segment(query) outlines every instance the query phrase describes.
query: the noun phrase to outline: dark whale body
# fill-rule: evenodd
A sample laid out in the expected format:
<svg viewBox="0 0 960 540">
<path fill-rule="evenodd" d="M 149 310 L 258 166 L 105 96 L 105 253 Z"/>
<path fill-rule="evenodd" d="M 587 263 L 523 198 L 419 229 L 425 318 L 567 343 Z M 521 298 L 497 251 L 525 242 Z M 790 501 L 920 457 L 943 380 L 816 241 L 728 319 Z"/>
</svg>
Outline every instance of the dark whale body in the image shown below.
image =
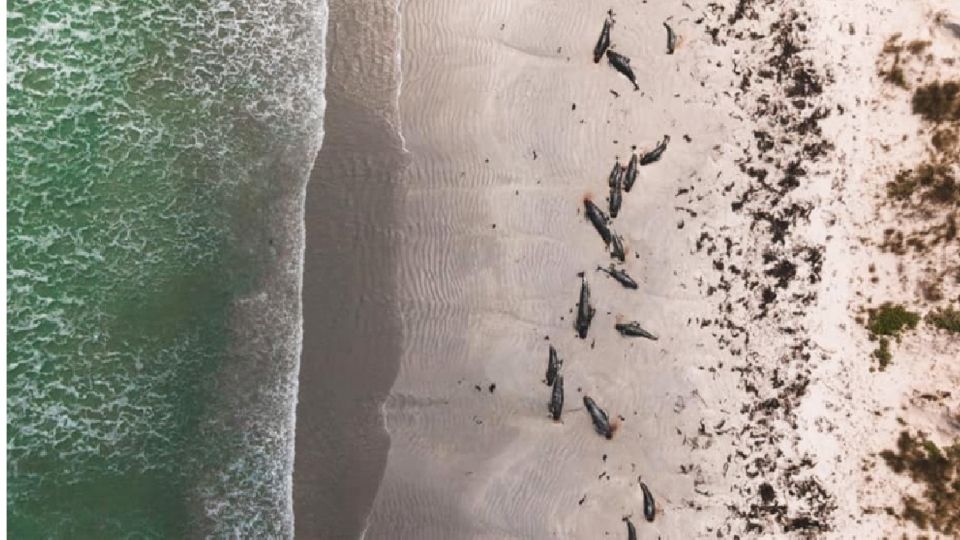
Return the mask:
<svg viewBox="0 0 960 540">
<path fill-rule="evenodd" d="M 590 290 L 587 281 L 583 278 L 581 273 L 582 281 L 575 325 L 578 335 L 582 339 L 586 338 L 591 322 L 596 310 L 590 303 Z"/>
<path fill-rule="evenodd" d="M 552 386 L 558 375 L 562 364 L 562 362 L 559 358 L 557 352 L 552 345 L 549 348 L 548 367 L 546 373 L 546 383 L 548 386 Z"/>
<path fill-rule="evenodd" d="M 551 401 L 549 408 L 551 414 L 554 421 L 559 421 L 561 418 L 564 400 L 563 378 L 562 376 L 558 376 L 553 383 Z"/>
<path fill-rule="evenodd" d="M 669 135 L 665 135 L 663 140 L 659 143 L 655 149 L 643 155 L 643 156 L 640 160 L 640 165 L 643 166 L 653 163 L 659 160 L 666 149 L 670 139 Z"/>
<path fill-rule="evenodd" d="M 583 402 L 591 417 L 596 431 L 607 439 L 612 439 L 613 431 L 610 425 L 607 413 L 597 405 L 593 399 L 588 396 L 584 396 Z"/>
<path fill-rule="evenodd" d="M 612 27 L 612 20 L 608 17 L 604 22 L 602 30 L 594 49 L 594 62 L 598 64 L 600 60 L 609 47 L 611 42 L 610 37 L 610 31 Z"/>
<path fill-rule="evenodd" d="M 654 498 L 647 486 L 642 482 L 639 483 L 643 494 L 643 510 L 645 519 L 649 522 L 654 522 L 656 511 L 656 506 Z"/>
<path fill-rule="evenodd" d="M 612 50 L 607 50 L 606 55 L 609 62 L 615 69 L 626 77 L 634 86 L 636 91 L 640 89 L 636 81 L 636 78 L 630 66 L 630 59 L 627 57 Z"/>
<path fill-rule="evenodd" d="M 641 327 L 639 323 L 634 321 L 626 323 L 616 323 L 615 328 L 621 335 L 629 337 L 641 337 L 657 341 L 657 336 Z"/>
<path fill-rule="evenodd" d="M 637 289 L 638 285 L 624 270 L 616 268 L 611 264 L 608 270 L 599 266 L 597 269 L 605 273 L 620 283 L 623 287 L 631 289 Z"/>
<path fill-rule="evenodd" d="M 584 203 L 586 216 L 593 225 L 605 243 L 609 245 L 611 241 L 611 233 L 607 223 L 608 220 L 605 214 L 591 201 L 585 198 Z"/>
</svg>

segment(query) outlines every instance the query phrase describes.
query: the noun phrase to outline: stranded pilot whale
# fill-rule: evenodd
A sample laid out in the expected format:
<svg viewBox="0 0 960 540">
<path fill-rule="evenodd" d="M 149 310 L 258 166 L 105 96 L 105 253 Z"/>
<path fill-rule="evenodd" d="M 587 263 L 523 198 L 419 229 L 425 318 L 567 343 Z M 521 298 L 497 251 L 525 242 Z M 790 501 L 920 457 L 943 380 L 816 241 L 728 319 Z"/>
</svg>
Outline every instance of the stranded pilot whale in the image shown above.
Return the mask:
<svg viewBox="0 0 960 540">
<path fill-rule="evenodd" d="M 546 373 L 546 383 L 548 386 L 552 386 L 559 373 L 562 363 L 558 356 L 557 352 L 552 345 L 549 348 L 548 367 Z"/>
<path fill-rule="evenodd" d="M 640 89 L 636 81 L 636 78 L 630 66 L 630 59 L 627 57 L 612 50 L 607 50 L 606 55 L 609 62 L 615 69 L 626 77 L 634 86 L 636 91 Z"/>
<path fill-rule="evenodd" d="M 611 233 L 607 223 L 607 216 L 590 200 L 585 198 L 584 203 L 586 216 L 593 225 L 605 243 L 609 245 L 611 241 Z"/>
<path fill-rule="evenodd" d="M 556 378 L 553 383 L 551 401 L 549 406 L 549 410 L 554 421 L 559 421 L 561 418 L 564 400 L 563 378 L 562 375 Z"/>
<path fill-rule="evenodd" d="M 613 232 L 611 242 L 611 257 L 625 263 L 625 249 L 623 245 L 623 241 L 621 236 Z"/>
<path fill-rule="evenodd" d="M 668 22 L 663 22 L 663 26 L 664 26 L 667 32 L 667 54 L 671 55 L 674 53 L 676 44 L 676 36 L 673 30 L 667 23 Z"/>
<path fill-rule="evenodd" d="M 585 339 L 587 335 L 589 327 L 596 311 L 594 307 L 590 305 L 590 291 L 589 286 L 585 278 L 583 273 L 579 273 L 582 281 L 576 320 L 575 325 L 578 335 L 581 339 Z"/>
<path fill-rule="evenodd" d="M 643 156 L 640 160 L 640 165 L 643 166 L 653 163 L 659 160 L 666 149 L 670 139 L 669 135 L 665 135 L 663 140 L 659 143 L 655 149 L 643 155 Z"/>
<path fill-rule="evenodd" d="M 587 396 L 583 396 L 583 402 L 591 417 L 595 428 L 599 434 L 603 435 L 607 439 L 611 439 L 613 435 L 613 430 L 611 426 L 606 412 L 597 405 L 591 397 Z"/>
<path fill-rule="evenodd" d="M 627 193 L 631 190 L 636 180 L 638 171 L 638 157 L 634 152 L 629 162 L 624 177 L 624 189 Z"/>
<path fill-rule="evenodd" d="M 621 335 L 629 337 L 641 337 L 657 341 L 657 336 L 642 328 L 638 322 L 632 321 L 627 323 L 619 323 L 615 324 L 615 328 Z"/>
<path fill-rule="evenodd" d="M 594 62 L 598 64 L 610 45 L 610 32 L 613 22 L 611 18 L 607 17 L 604 22 L 602 30 L 594 49 Z"/>
<path fill-rule="evenodd" d="M 643 495 L 643 510 L 645 519 L 649 522 L 653 522 L 656 514 L 656 506 L 654 498 L 647 486 L 641 480 L 640 485 Z"/>
<path fill-rule="evenodd" d="M 608 177 L 608 184 L 611 188 L 617 183 L 621 181 L 623 177 L 624 168 L 620 165 L 619 158 L 616 158 L 615 163 Z"/>
<path fill-rule="evenodd" d="M 617 174 L 615 178 L 611 177 L 609 204 L 610 217 L 615 219 L 618 215 L 622 204 L 622 174 Z M 614 166 L 620 169 L 619 162 Z"/>
<path fill-rule="evenodd" d="M 623 520 L 626 523 L 627 527 L 628 536 L 628 540 L 637 540 L 636 530 L 634 526 L 629 517 L 624 517 Z"/>
<path fill-rule="evenodd" d="M 637 289 L 638 285 L 624 270 L 615 268 L 613 264 L 611 264 L 608 270 L 600 266 L 597 267 L 597 270 L 602 271 L 620 283 L 623 287 L 631 289 Z"/>
</svg>

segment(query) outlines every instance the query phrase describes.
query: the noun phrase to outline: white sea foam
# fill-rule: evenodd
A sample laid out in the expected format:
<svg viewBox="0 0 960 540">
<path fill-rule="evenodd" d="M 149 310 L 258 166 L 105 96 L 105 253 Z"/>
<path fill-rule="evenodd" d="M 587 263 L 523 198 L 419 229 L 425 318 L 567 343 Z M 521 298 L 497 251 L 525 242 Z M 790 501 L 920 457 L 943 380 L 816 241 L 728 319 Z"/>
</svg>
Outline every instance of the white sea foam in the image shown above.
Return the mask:
<svg viewBox="0 0 960 540">
<path fill-rule="evenodd" d="M 276 281 L 299 292 L 302 283 L 304 186 L 322 137 L 326 2 L 311 0 L 299 4 L 220 2 L 212 9 L 177 6 L 167 0 L 152 0 L 136 4 L 65 5 L 41 14 L 30 3 L 8 13 L 8 66 L 10 162 L 10 218 L 8 405 L 11 514 L 55 484 L 81 484 L 94 472 L 122 475 L 156 471 L 173 477 L 201 469 L 192 490 L 211 520 L 210 534 L 292 535 L 291 478 L 294 418 L 302 321 L 299 303 L 286 306 L 270 320 L 289 341 L 275 348 L 287 369 L 244 403 L 253 420 L 224 461 L 201 468 L 201 449 L 179 447 L 176 432 L 182 419 L 178 381 L 211 355 L 205 335 L 195 328 L 181 328 L 170 338 L 171 322 L 140 323 L 140 335 L 123 335 L 124 318 L 141 316 L 116 310 L 139 296 L 147 303 L 167 301 L 150 295 L 216 262 L 221 244 L 235 242 L 235 223 L 257 218 L 256 209 L 243 208 L 241 195 L 271 192 L 261 183 L 280 180 L 291 185 L 282 195 L 296 200 L 281 232 L 295 234 L 291 259 L 278 265 L 283 271 Z M 214 412 L 201 419 L 211 434 L 230 431 Z M 55 479 L 26 465 L 48 459 L 59 468 Z M 292 179 L 270 176 L 278 155 L 288 162 Z M 271 304 L 269 291 L 258 297 Z"/>
</svg>

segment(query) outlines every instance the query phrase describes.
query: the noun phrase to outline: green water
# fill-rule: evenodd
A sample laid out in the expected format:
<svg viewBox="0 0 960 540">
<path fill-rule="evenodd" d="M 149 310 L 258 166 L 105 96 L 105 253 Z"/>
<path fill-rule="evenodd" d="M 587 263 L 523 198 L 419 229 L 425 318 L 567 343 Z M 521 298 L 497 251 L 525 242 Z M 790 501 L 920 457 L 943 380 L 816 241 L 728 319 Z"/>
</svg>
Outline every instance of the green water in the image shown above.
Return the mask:
<svg viewBox="0 0 960 540">
<path fill-rule="evenodd" d="M 289 536 L 289 440 L 216 423 L 223 389 L 216 381 L 231 369 L 231 314 L 235 301 L 262 283 L 270 255 L 267 246 L 249 239 L 270 235 L 256 230 L 258 209 L 299 189 L 319 141 L 323 104 L 323 35 L 327 8 L 319 2 L 250 1 L 26 2 L 8 2 L 8 531 L 11 538 L 176 537 L 199 534 L 261 536 Z M 303 148 L 294 178 L 276 178 L 275 160 L 292 147 Z M 289 421 L 291 388 L 274 389 L 277 422 Z"/>
</svg>

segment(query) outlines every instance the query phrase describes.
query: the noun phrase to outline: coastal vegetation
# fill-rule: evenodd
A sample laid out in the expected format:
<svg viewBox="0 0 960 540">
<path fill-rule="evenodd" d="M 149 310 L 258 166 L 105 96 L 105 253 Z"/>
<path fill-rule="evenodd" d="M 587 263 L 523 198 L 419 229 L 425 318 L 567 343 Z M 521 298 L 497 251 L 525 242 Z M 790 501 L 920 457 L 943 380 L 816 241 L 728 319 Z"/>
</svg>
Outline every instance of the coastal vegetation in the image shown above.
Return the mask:
<svg viewBox="0 0 960 540">
<path fill-rule="evenodd" d="M 904 56 L 908 53 L 916 57 L 920 57 L 931 43 L 929 41 L 915 40 L 903 44 L 900 40 L 903 34 L 897 33 L 890 37 L 885 44 L 878 64 L 878 73 L 884 81 L 907 90 L 909 87 L 903 67 L 905 61 Z"/>
<path fill-rule="evenodd" d="M 960 209 L 960 80 L 950 75 L 947 66 L 954 66 L 953 59 L 936 59 L 928 41 L 904 41 L 899 33 L 886 41 L 877 63 L 878 74 L 894 93 L 909 100 L 909 109 L 918 121 L 917 135 L 924 148 L 916 161 L 902 166 L 882 187 L 880 208 L 895 224 L 884 228 L 878 248 L 897 257 L 901 283 L 915 285 L 917 305 L 925 305 L 923 322 L 956 338 L 960 331 L 960 310 L 941 302 L 953 302 L 960 282 L 960 238 L 957 226 Z M 913 523 L 919 528 L 950 537 L 960 534 L 960 439 L 954 431 L 952 444 L 940 447 L 923 432 L 902 431 L 894 449 L 881 451 L 879 455 L 894 473 L 908 477 L 916 484 L 901 496 L 900 509 L 887 508 L 887 513 Z M 878 346 L 872 354 L 882 370 L 892 362 L 891 340 L 900 340 L 904 333 L 919 326 L 921 316 L 903 305 L 888 302 L 868 311 L 867 321 L 860 320 Z M 953 414 L 950 425 L 960 425 L 960 415 Z M 909 141 L 909 135 L 903 135 L 903 141 Z"/>
<path fill-rule="evenodd" d="M 902 499 L 903 508 L 899 516 L 912 522 L 921 529 L 931 529 L 939 533 L 949 535 L 960 533 L 960 440 L 955 441 L 952 445 L 940 448 L 923 433 L 912 435 L 904 430 L 899 437 L 896 450 L 886 450 L 880 453 L 881 457 L 895 473 L 907 475 L 915 482 L 921 486 L 922 494 L 920 498 L 905 494 Z"/>
<path fill-rule="evenodd" d="M 960 80 L 937 78 L 936 60 L 930 52 L 930 42 L 921 40 L 905 41 L 899 33 L 890 37 L 885 43 L 877 64 L 878 73 L 886 83 L 909 92 L 910 111 L 922 121 L 919 135 L 927 140 L 923 157 L 917 163 L 903 167 L 885 185 L 886 202 L 896 211 L 897 227 L 885 227 L 879 246 L 882 251 L 901 257 L 911 256 L 927 262 L 917 284 L 921 302 L 936 303 L 949 296 L 950 282 L 960 283 L 960 264 L 955 256 L 960 238 L 957 225 L 960 214 L 960 92 Z M 899 339 L 902 331 L 916 327 L 921 317 L 902 306 L 888 303 L 869 311 L 869 319 L 865 324 L 872 340 L 879 343 L 873 354 L 882 371 L 892 360 L 890 339 Z M 925 319 L 926 323 L 956 334 L 960 328 L 960 314 L 950 307 L 929 312 Z M 931 250 L 936 247 L 939 253 L 934 264 Z"/>
<path fill-rule="evenodd" d="M 904 328 L 912 329 L 916 327 L 920 319 L 919 315 L 908 310 L 901 305 L 896 305 L 889 303 L 885 303 L 878 308 L 869 311 L 868 325 L 868 329 L 874 336 L 898 336 Z"/>
<path fill-rule="evenodd" d="M 878 362 L 881 372 L 892 362 L 892 355 L 890 351 L 890 337 L 899 341 L 901 335 L 904 330 L 914 329 L 920 321 L 919 315 L 906 309 L 903 305 L 888 303 L 883 304 L 877 308 L 868 310 L 867 328 L 870 333 L 870 339 L 878 342 L 878 348 L 874 351 L 873 356 Z"/>
<path fill-rule="evenodd" d="M 934 81 L 917 88 L 912 98 L 912 109 L 914 114 L 919 114 L 925 121 L 937 123 L 947 121 L 960 120 L 960 81 Z"/>
<path fill-rule="evenodd" d="M 951 307 L 947 307 L 929 313 L 926 317 L 926 321 L 937 328 L 955 334 L 960 334 L 960 311 Z"/>
</svg>

